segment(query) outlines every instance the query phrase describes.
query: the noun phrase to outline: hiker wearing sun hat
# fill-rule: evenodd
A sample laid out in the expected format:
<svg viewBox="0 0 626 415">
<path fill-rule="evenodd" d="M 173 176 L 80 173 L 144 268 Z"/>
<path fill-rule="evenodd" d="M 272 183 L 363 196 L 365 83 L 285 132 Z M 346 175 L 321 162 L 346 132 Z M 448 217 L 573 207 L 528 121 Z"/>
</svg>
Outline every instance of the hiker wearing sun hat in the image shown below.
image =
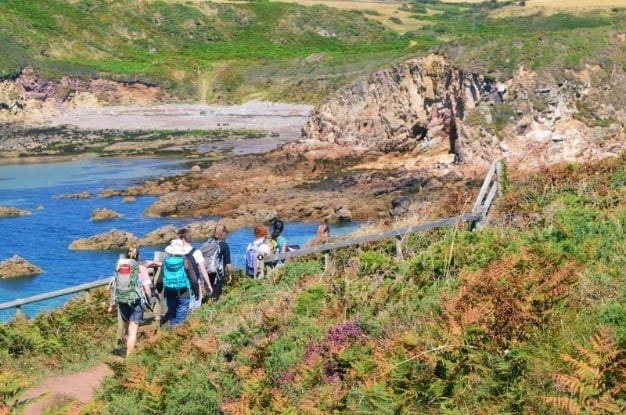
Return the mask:
<svg viewBox="0 0 626 415">
<path fill-rule="evenodd" d="M 213 293 L 213 287 L 206 269 L 205 260 L 203 254 L 200 250 L 193 247 L 191 230 L 186 227 L 178 230 L 177 234 L 179 239 L 182 240 L 184 246 L 191 248 L 188 257 L 199 279 L 202 278 L 209 295 Z M 191 310 L 192 310 L 200 306 L 202 298 L 201 286 L 199 289 L 199 295 L 196 296 L 192 304 Z"/>
<path fill-rule="evenodd" d="M 186 318 L 189 308 L 190 300 L 192 292 L 198 296 L 198 278 L 187 256 L 191 251 L 191 247 L 186 245 L 181 239 L 173 239 L 165 249 L 167 255 L 163 260 L 162 268 L 163 278 L 164 295 L 167 307 L 167 311 L 162 318 L 162 324 L 168 323 L 171 328 L 181 324 Z"/>
</svg>

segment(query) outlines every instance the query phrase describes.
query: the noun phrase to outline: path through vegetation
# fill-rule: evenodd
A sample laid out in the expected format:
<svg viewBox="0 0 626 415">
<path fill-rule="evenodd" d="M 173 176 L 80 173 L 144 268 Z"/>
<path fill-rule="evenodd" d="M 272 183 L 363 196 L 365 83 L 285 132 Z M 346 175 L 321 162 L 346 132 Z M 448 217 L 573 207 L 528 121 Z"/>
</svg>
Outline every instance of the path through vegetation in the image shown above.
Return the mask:
<svg viewBox="0 0 626 415">
<path fill-rule="evenodd" d="M 77 406 L 81 406 L 92 399 L 93 392 L 100 384 L 103 378 L 112 374 L 111 370 L 105 363 L 101 363 L 84 371 L 66 375 L 59 376 L 47 379 L 27 391 L 20 399 L 32 399 L 33 401 L 26 405 L 22 413 L 25 415 L 39 415 L 47 408 L 60 402 L 72 400 L 78 401 Z M 76 408 L 77 414 L 80 408 Z"/>
</svg>

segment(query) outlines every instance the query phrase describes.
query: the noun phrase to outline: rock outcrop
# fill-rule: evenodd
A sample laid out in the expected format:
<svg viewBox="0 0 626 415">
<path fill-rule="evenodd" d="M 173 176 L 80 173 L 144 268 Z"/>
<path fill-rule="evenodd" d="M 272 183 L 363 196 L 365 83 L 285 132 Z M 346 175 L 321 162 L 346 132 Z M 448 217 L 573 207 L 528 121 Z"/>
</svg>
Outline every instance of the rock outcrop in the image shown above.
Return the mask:
<svg viewBox="0 0 626 415">
<path fill-rule="evenodd" d="M 228 193 L 216 188 L 217 189 L 200 189 L 196 191 L 178 191 L 166 194 L 160 198 L 157 202 L 149 207 L 144 213 L 148 216 L 166 216 L 170 217 L 183 216 L 188 216 L 189 212 L 198 211 L 201 207 L 218 203 L 224 200 L 228 197 Z"/>
<path fill-rule="evenodd" d="M 149 233 L 142 238 L 138 238 L 131 233 L 114 229 L 112 229 L 104 233 L 81 239 L 74 241 L 69 245 L 69 249 L 74 250 L 123 250 L 132 245 L 143 246 L 167 245 L 172 239 L 177 238 L 178 228 L 171 225 L 166 225 Z M 187 225 L 191 232 L 193 239 L 205 239 L 213 235 L 216 223 L 215 221 L 210 220 L 195 222 Z M 229 229 L 233 223 L 229 221 L 223 221 Z"/>
<path fill-rule="evenodd" d="M 57 195 L 53 195 L 53 199 L 88 199 L 92 197 L 91 193 L 87 191 L 82 191 L 84 192 L 72 193 L 68 193 Z"/>
<path fill-rule="evenodd" d="M 121 214 L 113 210 L 104 208 L 97 208 L 92 212 L 91 219 L 93 221 L 98 221 L 114 219 L 122 216 L 121 215 Z"/>
<path fill-rule="evenodd" d="M 626 149 L 624 129 L 626 114 L 624 107 L 625 84 L 623 71 L 614 71 L 609 80 L 593 76 L 599 69 L 590 66 L 579 73 L 567 72 L 561 77 L 542 75 L 520 68 L 513 78 L 497 82 L 481 74 L 466 73 L 449 65 L 442 56 L 431 55 L 423 58 L 415 58 L 376 72 L 342 89 L 317 108 L 303 129 L 303 139 L 297 148 L 320 158 L 361 157 L 365 154 L 404 154 L 427 161 L 434 155 L 453 155 L 448 159 L 439 156 L 435 161 L 449 164 L 454 162 L 477 166 L 491 160 L 504 158 L 513 163 L 524 163 L 530 170 L 546 164 L 566 161 L 582 161 L 613 156 Z"/>
<path fill-rule="evenodd" d="M 166 245 L 173 239 L 177 238 L 177 234 L 178 228 L 171 225 L 166 225 L 149 233 L 138 241 L 138 245 L 143 246 Z M 191 233 L 193 239 L 205 239 L 213 235 L 214 233 L 215 226 L 217 222 L 211 220 L 196 222 L 187 225 Z"/>
<path fill-rule="evenodd" d="M 77 240 L 70 243 L 69 248 L 71 250 L 123 250 L 128 248 L 129 246 L 137 244 L 138 239 L 131 233 L 115 229 L 113 229 L 105 233 Z"/>
<path fill-rule="evenodd" d="M 29 211 L 25 210 L 18 209 L 14 207 L 6 207 L 0 206 L 0 218 L 5 217 L 16 217 L 29 215 L 30 213 Z"/>
<path fill-rule="evenodd" d="M 0 279 L 18 278 L 34 276 L 43 272 L 42 269 L 30 263 L 25 259 L 18 256 L 19 255 L 14 255 L 14 256 L 4 261 L 0 262 Z"/>
<path fill-rule="evenodd" d="M 30 67 L 26 67 L 15 79 L 7 80 L 0 82 L 0 122 L 18 123 L 37 123 L 66 109 L 93 107 L 104 105 L 147 105 L 169 100 L 172 96 L 157 87 L 150 86 L 136 82 L 124 83 L 101 79 L 83 79 L 63 77 L 58 81 L 54 81 L 43 79 Z"/>
</svg>

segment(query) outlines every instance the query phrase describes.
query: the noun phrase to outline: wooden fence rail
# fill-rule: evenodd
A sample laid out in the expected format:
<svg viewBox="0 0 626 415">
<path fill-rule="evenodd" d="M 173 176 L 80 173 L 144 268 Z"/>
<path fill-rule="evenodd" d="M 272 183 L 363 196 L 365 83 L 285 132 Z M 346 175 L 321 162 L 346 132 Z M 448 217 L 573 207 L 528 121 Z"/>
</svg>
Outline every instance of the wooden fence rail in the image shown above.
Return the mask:
<svg viewBox="0 0 626 415">
<path fill-rule="evenodd" d="M 322 244 L 307 248 L 303 248 L 288 252 L 265 256 L 263 260 L 266 263 L 318 253 L 331 251 L 335 249 L 352 245 L 356 245 L 390 238 L 403 236 L 411 233 L 464 223 L 470 223 L 473 229 L 478 228 L 485 219 L 489 209 L 499 189 L 499 163 L 493 162 L 483 183 L 471 212 L 463 215 L 405 227 L 390 230 L 374 234 L 356 237 L 335 242 Z M 402 252 L 399 248 L 397 252 Z"/>
<path fill-rule="evenodd" d="M 482 219 L 482 212 L 478 212 L 470 213 L 463 215 L 415 225 L 395 229 L 374 234 L 366 235 L 334 242 L 321 244 L 311 247 L 298 249 L 293 251 L 270 255 L 263 258 L 265 263 L 312 254 L 329 251 L 348 246 L 362 244 L 379 240 L 402 236 L 419 231 L 424 231 L 446 226 L 454 225 L 466 222 L 473 222 Z"/>
<path fill-rule="evenodd" d="M 21 299 L 16 299 L 10 302 L 0 303 L 0 311 L 3 310 L 13 308 L 20 309 L 22 305 L 43 301 L 62 296 L 90 290 L 94 288 L 105 286 L 109 284 L 112 277 L 107 278 L 75 286 L 62 289 L 41 294 Z"/>
<path fill-rule="evenodd" d="M 396 237 L 398 245 L 400 237 L 411 233 L 464 223 L 469 223 L 472 229 L 478 229 L 485 220 L 490 207 L 500 188 L 501 166 L 499 162 L 493 162 L 482 185 L 475 203 L 471 212 L 463 215 L 448 218 L 386 231 L 374 234 L 362 236 L 334 242 L 322 244 L 307 248 L 303 248 L 288 252 L 265 256 L 264 261 L 266 263 L 318 253 L 328 254 L 332 250 L 352 245 L 356 245 Z M 18 299 L 0 304 L 0 311 L 11 308 L 17 308 L 18 313 L 22 305 L 46 300 L 61 296 L 84 291 L 110 284 L 111 277 L 99 280 L 22 299 Z M 401 252 L 399 244 L 397 252 Z"/>
</svg>

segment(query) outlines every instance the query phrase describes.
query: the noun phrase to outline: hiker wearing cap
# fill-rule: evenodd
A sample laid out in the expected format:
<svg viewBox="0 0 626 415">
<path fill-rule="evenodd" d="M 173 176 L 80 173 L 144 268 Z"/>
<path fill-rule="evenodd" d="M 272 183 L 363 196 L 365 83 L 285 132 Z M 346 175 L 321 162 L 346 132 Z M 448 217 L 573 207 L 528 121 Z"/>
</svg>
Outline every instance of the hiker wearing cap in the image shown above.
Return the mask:
<svg viewBox="0 0 626 415">
<path fill-rule="evenodd" d="M 168 323 L 171 329 L 175 327 L 183 322 L 187 316 L 192 295 L 199 297 L 199 287 L 197 274 L 193 266 L 190 262 L 190 254 L 192 247 L 186 244 L 180 239 L 173 239 L 165 249 L 166 255 L 162 262 L 163 286 L 164 297 L 166 301 L 167 311 L 162 317 L 162 324 Z"/>
<path fill-rule="evenodd" d="M 143 265 L 139 263 L 139 252 L 136 246 L 130 246 L 127 251 L 124 258 L 120 258 L 116 265 L 116 276 L 112 282 L 111 293 L 112 300 L 109 306 L 109 312 L 112 312 L 114 304 L 117 304 L 120 315 L 124 323 L 124 334 L 126 345 L 126 356 L 130 355 L 135 347 L 139 324 L 143 319 L 143 311 L 142 302 L 151 302 L 151 281 L 147 268 Z"/>
</svg>

